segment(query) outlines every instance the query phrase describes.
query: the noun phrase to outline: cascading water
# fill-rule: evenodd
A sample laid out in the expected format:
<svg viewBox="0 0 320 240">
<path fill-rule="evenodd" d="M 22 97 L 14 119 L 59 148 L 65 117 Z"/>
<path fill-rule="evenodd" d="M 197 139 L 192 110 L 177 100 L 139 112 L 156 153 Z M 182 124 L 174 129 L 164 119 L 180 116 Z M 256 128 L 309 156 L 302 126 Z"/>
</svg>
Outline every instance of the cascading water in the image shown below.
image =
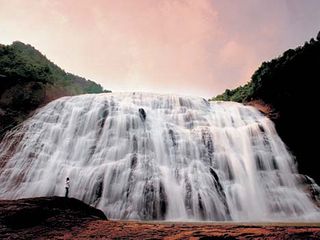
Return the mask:
<svg viewBox="0 0 320 240">
<path fill-rule="evenodd" d="M 320 220 L 320 211 L 299 185 L 297 179 L 296 168 L 291 156 L 277 134 L 271 121 L 252 107 L 230 102 L 208 102 L 204 99 L 178 96 L 134 93 L 87 95 L 59 98 L 41 109 L 20 127 L 7 135 L 0 146 L 0 199 L 58 195 L 64 195 L 64 182 L 67 176 L 71 179 L 71 196 L 82 200 L 103 210 L 110 219 L 204 220 L 265 221 L 287 221 Z"/>
</svg>

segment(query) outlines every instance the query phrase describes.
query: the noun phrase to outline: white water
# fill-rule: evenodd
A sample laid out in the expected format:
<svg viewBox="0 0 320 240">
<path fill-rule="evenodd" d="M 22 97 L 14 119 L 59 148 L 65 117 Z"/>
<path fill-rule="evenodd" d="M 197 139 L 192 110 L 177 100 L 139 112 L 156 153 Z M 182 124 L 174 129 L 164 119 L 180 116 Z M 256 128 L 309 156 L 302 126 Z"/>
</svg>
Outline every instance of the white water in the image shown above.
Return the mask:
<svg viewBox="0 0 320 240">
<path fill-rule="evenodd" d="M 118 219 L 208 220 L 261 221 L 309 221 L 320 220 L 319 210 L 300 187 L 297 181 L 296 167 L 291 156 L 277 134 L 271 121 L 258 112 L 254 108 L 231 102 L 222 102 L 208 103 L 205 99 L 178 96 L 134 93 L 87 95 L 71 97 L 64 97 L 50 103 L 39 111 L 18 129 L 7 135 L 0 147 L 0 199 L 13 199 L 25 197 L 64 195 L 64 182 L 66 177 L 70 177 L 71 183 L 70 195 L 82 200 L 103 210 L 109 218 Z"/>
</svg>

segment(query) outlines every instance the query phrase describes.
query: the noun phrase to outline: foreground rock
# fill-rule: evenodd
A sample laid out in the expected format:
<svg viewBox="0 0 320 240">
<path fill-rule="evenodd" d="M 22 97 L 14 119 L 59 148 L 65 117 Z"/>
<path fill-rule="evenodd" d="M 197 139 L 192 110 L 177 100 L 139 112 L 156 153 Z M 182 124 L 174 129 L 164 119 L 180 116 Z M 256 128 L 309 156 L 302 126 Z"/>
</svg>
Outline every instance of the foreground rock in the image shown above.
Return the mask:
<svg viewBox="0 0 320 240">
<path fill-rule="evenodd" d="M 308 225 L 304 224 L 251 224 L 215 223 L 188 223 L 140 222 L 108 221 L 98 221 L 89 222 L 86 227 L 77 232 L 67 233 L 63 236 L 57 239 L 86 239 L 90 238 L 107 239 L 185 239 L 200 239 L 205 240 L 230 239 L 228 240 L 237 239 L 320 239 L 320 224 L 312 224 Z"/>
<path fill-rule="evenodd" d="M 40 198 L 13 200 L 4 200 L 0 201 L 0 239 L 203 239 L 201 240 L 210 239 L 320 239 L 320 223 L 307 224 L 297 223 L 293 224 L 287 223 L 262 224 L 220 223 L 191 223 L 155 222 L 123 221 L 108 221 L 102 211 L 93 208 L 76 199 L 68 199 L 60 197 L 50 197 L 46 198 Z"/>
<path fill-rule="evenodd" d="M 106 218 L 102 211 L 89 206 L 86 204 L 74 198 L 52 197 L 40 197 L 42 198 L 37 198 L 14 200 L 0 200 L 0 238 L 17 239 L 27 239 L 44 238 L 62 236 L 68 232 L 71 232 L 83 227 L 84 225 L 93 220 L 103 219 L 106 220 Z"/>
</svg>

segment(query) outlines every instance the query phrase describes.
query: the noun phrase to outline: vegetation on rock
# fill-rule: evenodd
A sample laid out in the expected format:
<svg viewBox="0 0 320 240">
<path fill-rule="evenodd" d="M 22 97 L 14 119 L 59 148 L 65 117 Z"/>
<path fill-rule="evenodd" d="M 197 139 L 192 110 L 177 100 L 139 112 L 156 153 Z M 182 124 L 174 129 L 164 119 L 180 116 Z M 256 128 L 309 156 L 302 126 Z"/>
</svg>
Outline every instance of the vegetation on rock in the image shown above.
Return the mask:
<svg viewBox="0 0 320 240">
<path fill-rule="evenodd" d="M 222 94 L 215 97 L 210 100 L 234 101 L 239 102 L 246 102 L 258 98 L 272 104 L 276 107 L 281 107 L 288 102 L 301 100 L 302 90 L 310 90 L 313 80 L 320 76 L 320 32 L 316 40 L 312 39 L 296 49 L 290 49 L 286 51 L 279 57 L 268 62 L 263 62 L 261 66 L 253 74 L 250 82 L 233 90 L 228 89 Z"/>
<path fill-rule="evenodd" d="M 66 72 L 49 60 L 40 52 L 30 45 L 25 44 L 17 41 L 9 45 L 0 45 L 0 139 L 5 132 L 18 124 L 22 121 L 35 109 L 41 105 L 49 101 L 62 96 L 89 93 L 94 93 L 111 92 L 103 90 L 102 86 L 94 82 L 78 76 Z"/>
</svg>

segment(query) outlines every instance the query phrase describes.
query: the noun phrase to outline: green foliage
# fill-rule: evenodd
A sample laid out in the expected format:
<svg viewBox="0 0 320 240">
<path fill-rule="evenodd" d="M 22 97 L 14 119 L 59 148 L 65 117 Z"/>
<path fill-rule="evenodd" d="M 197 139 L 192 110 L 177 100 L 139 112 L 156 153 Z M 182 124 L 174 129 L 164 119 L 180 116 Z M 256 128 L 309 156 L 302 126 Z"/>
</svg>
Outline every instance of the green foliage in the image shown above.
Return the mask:
<svg viewBox="0 0 320 240">
<path fill-rule="evenodd" d="M 0 46 L 0 74 L 20 82 L 23 81 L 32 81 L 41 82 L 47 84 L 51 84 L 62 87 L 71 94 L 94 93 L 102 93 L 103 89 L 102 86 L 92 81 L 86 79 L 66 72 L 49 60 L 40 52 L 30 45 L 27 45 L 21 42 L 15 41 L 11 46 Z"/>
<path fill-rule="evenodd" d="M 28 60 L 27 56 L 21 51 L 13 45 L 11 46 L 6 46 L 0 47 L 0 74 L 15 79 L 20 82 L 27 81 L 31 79 L 38 82 L 48 82 L 49 77 L 51 73 L 49 68 L 47 64 L 43 64 L 36 62 Z"/>
<path fill-rule="evenodd" d="M 246 84 L 246 85 L 238 87 L 238 88 L 231 90 L 227 89 L 223 94 L 219 95 L 212 99 L 212 100 L 221 101 L 227 101 L 244 102 L 249 100 L 250 96 L 252 96 L 253 92 L 253 84 L 249 83 Z"/>
<path fill-rule="evenodd" d="M 88 93 L 99 93 L 104 92 L 102 86 L 98 84 L 92 84 L 92 81 L 87 81 L 89 82 L 88 86 L 85 87 L 85 91 Z"/>
<path fill-rule="evenodd" d="M 316 40 L 312 39 L 303 46 L 295 49 L 290 49 L 285 52 L 279 57 L 268 62 L 262 63 L 252 76 L 250 82 L 245 85 L 232 90 L 227 89 L 224 93 L 213 98 L 210 100 L 217 100 L 243 102 L 247 102 L 253 99 L 260 99 L 267 103 L 271 104 L 277 108 L 281 108 L 291 101 L 294 102 L 304 94 L 310 92 L 310 86 L 317 88 L 314 84 L 316 79 L 320 77 L 320 36 Z"/>
<path fill-rule="evenodd" d="M 11 45 L 6 46 L 0 44 L 0 138 L 8 130 L 18 124 L 26 118 L 28 114 L 38 107 L 46 101 L 46 95 L 49 91 L 52 93 L 48 100 L 65 95 L 71 95 L 87 93 L 95 93 L 110 92 L 103 89 L 101 85 L 81 77 L 66 72 L 48 59 L 40 52 L 30 45 L 27 45 L 21 42 L 16 41 Z"/>
</svg>

